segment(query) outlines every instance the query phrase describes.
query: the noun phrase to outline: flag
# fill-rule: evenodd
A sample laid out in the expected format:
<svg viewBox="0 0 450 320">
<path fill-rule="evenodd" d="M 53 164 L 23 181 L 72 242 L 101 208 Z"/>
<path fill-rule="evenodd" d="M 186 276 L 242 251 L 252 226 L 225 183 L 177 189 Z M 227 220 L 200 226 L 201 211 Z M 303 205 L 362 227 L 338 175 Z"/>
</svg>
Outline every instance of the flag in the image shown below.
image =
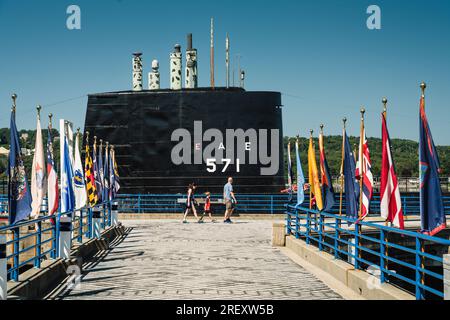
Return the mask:
<svg viewBox="0 0 450 320">
<path fill-rule="evenodd" d="M 289 201 L 293 200 L 292 199 L 292 195 L 293 189 L 292 191 L 293 177 L 292 162 L 291 157 L 290 142 L 288 142 L 287 149 L 287 153 L 288 171 L 288 183 Z"/>
<path fill-rule="evenodd" d="M 103 193 L 102 198 L 103 202 L 108 201 L 109 197 L 110 188 L 109 183 L 109 152 L 108 144 L 106 144 L 105 149 L 105 154 L 103 172 L 104 176 L 103 177 Z"/>
<path fill-rule="evenodd" d="M 305 180 L 301 164 L 298 139 L 297 139 L 295 144 L 296 154 L 297 175 L 297 206 L 301 205 L 304 201 L 304 188 Z"/>
<path fill-rule="evenodd" d="M 359 195 L 360 191 L 359 188 L 359 184 L 355 177 L 356 167 L 355 160 L 350 144 L 347 134 L 344 129 L 344 148 L 343 171 L 344 179 L 345 183 L 346 215 L 349 217 L 357 219 L 358 217 L 358 209 Z"/>
<path fill-rule="evenodd" d="M 83 170 L 83 166 L 81 160 L 79 145 L 79 133 L 77 133 L 75 143 L 74 171 L 74 180 L 73 187 L 74 185 L 75 203 L 75 208 L 80 209 L 86 206 L 87 201 L 87 197 L 86 188 Z"/>
<path fill-rule="evenodd" d="M 313 145 L 313 139 L 314 138 L 310 137 L 308 153 L 308 167 L 309 179 L 310 189 L 311 195 L 314 195 L 314 199 L 318 210 L 322 210 L 323 208 L 322 196 L 321 191 L 319 177 L 316 160 L 315 149 Z M 313 197 L 311 197 L 310 201 L 310 205 L 312 205 Z"/>
<path fill-rule="evenodd" d="M 96 203 L 101 202 L 102 184 L 100 177 L 100 173 L 99 164 L 97 160 L 97 147 L 95 139 L 94 141 L 93 148 L 92 163 L 93 161 L 92 167 L 94 179 L 95 182 L 94 187 L 96 195 Z M 101 160 L 101 153 L 99 153 L 100 158 Z M 88 151 L 88 145 L 87 147 L 86 151 L 87 149 Z"/>
<path fill-rule="evenodd" d="M 381 174 L 380 197 L 381 195 L 380 208 L 381 216 L 387 221 L 391 222 L 396 228 L 404 229 L 404 219 L 401 204 L 401 200 L 399 188 L 391 151 L 391 147 L 389 133 L 387 127 L 385 114 L 383 111 L 382 115 L 382 151 Z"/>
<path fill-rule="evenodd" d="M 90 154 L 90 150 L 89 146 L 88 141 L 86 141 L 85 158 L 85 172 L 86 186 L 89 206 L 94 207 L 98 202 L 98 193 L 96 187 L 96 180 L 95 180 L 93 164 Z M 95 151 L 93 154 L 95 158 Z M 95 149 L 95 145 L 94 143 L 94 147 Z"/>
<path fill-rule="evenodd" d="M 63 171 L 61 174 L 61 212 L 63 213 L 72 212 L 75 207 L 75 202 L 73 186 L 73 171 L 70 157 L 69 153 L 68 140 L 66 136 L 63 142 L 64 146 L 63 148 L 64 152 L 62 156 L 62 160 L 64 165 L 63 167 Z"/>
<path fill-rule="evenodd" d="M 45 165 L 43 145 L 40 120 L 40 116 L 38 113 L 37 120 L 37 124 L 35 144 L 35 150 L 32 163 L 31 182 L 32 206 L 32 211 L 31 216 L 36 219 L 40 214 L 42 202 L 45 195 L 46 186 L 45 169 Z"/>
<path fill-rule="evenodd" d="M 365 218 L 369 212 L 370 206 L 370 202 L 372 198 L 373 194 L 373 176 L 371 172 L 371 163 L 370 156 L 367 139 L 365 133 L 364 123 L 362 125 L 362 134 L 360 138 L 360 141 L 358 162 L 356 166 L 356 171 L 355 175 L 357 179 L 362 179 L 362 205 L 359 219 L 361 220 Z"/>
<path fill-rule="evenodd" d="M 120 188 L 118 170 L 115 155 L 115 149 L 112 147 L 110 150 L 110 181 L 111 189 L 110 193 L 111 195 L 110 200 L 114 200 L 115 199 Z"/>
<path fill-rule="evenodd" d="M 446 221 L 439 178 L 440 166 L 438 155 L 435 147 L 425 112 L 425 99 L 423 94 L 420 101 L 420 114 L 419 125 L 420 129 L 419 152 L 420 186 L 420 203 L 421 223 L 422 233 L 430 235 L 434 235 L 446 227 Z"/>
<path fill-rule="evenodd" d="M 15 120 L 15 110 L 11 111 L 10 130 L 10 149 L 8 163 L 8 171 L 9 177 L 8 190 L 9 212 L 9 223 L 14 224 L 28 218 L 32 210 L 31 205 L 32 200 L 22 156 Z"/>
<path fill-rule="evenodd" d="M 48 196 L 47 198 L 48 206 L 48 214 L 52 215 L 58 210 L 59 204 L 59 199 L 58 178 L 54 161 L 53 149 L 53 145 L 51 133 L 51 126 L 48 127 L 47 152 L 47 168 L 48 182 L 47 186 L 48 190 L 47 192 Z"/>
<path fill-rule="evenodd" d="M 98 203 L 100 203 L 104 201 L 103 195 L 104 193 L 104 176 L 103 157 L 103 144 L 101 143 L 99 147 L 98 158 L 98 175 L 99 183 L 98 181 L 99 188 L 97 188 L 98 192 Z"/>
<path fill-rule="evenodd" d="M 335 202 L 334 197 L 334 191 L 333 187 L 329 168 L 327 162 L 324 148 L 323 137 L 322 131 L 319 136 L 320 165 L 321 179 L 322 187 L 323 201 L 324 211 L 329 211 L 333 207 Z"/>
</svg>

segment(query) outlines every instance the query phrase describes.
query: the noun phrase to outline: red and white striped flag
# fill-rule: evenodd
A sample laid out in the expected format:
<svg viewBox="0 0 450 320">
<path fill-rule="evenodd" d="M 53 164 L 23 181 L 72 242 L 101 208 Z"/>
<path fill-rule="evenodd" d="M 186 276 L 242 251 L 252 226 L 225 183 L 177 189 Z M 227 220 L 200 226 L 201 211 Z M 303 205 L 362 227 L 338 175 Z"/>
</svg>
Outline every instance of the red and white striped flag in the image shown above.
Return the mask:
<svg viewBox="0 0 450 320">
<path fill-rule="evenodd" d="M 399 191 L 397 178 L 395 172 L 390 145 L 389 133 L 387 127 L 385 113 L 382 113 L 382 152 L 381 175 L 381 179 L 380 194 L 381 198 L 380 207 L 381 216 L 387 220 L 385 221 L 391 222 L 396 228 L 404 229 L 404 219 L 401 204 L 400 191 Z"/>
<path fill-rule="evenodd" d="M 372 198 L 373 192 L 373 176 L 371 172 L 371 163 L 370 156 L 367 139 L 365 133 L 365 128 L 363 127 L 362 131 L 362 135 L 360 139 L 359 153 L 359 157 L 358 162 L 356 165 L 356 171 L 355 176 L 357 179 L 361 179 L 361 171 L 362 173 L 363 184 L 362 189 L 362 200 L 359 221 L 365 218 L 369 212 L 370 202 Z M 363 141 L 363 143 L 360 142 Z"/>
</svg>

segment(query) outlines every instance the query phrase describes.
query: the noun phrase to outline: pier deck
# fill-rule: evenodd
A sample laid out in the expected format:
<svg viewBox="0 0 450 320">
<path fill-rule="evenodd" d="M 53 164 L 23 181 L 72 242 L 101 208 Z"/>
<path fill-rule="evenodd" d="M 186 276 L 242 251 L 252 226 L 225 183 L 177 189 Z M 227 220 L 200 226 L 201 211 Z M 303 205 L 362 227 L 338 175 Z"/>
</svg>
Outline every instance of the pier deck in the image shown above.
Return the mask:
<svg viewBox="0 0 450 320">
<path fill-rule="evenodd" d="M 272 221 L 238 221 L 230 225 L 221 222 L 198 224 L 192 221 L 186 225 L 177 220 L 126 220 L 126 226 L 132 228 L 123 241 L 112 247 L 106 256 L 85 270 L 80 286 L 70 291 L 66 290 L 59 293 L 55 299 L 237 299 L 342 299 L 342 297 L 305 269 L 292 261 L 277 248 L 271 247 Z"/>
</svg>

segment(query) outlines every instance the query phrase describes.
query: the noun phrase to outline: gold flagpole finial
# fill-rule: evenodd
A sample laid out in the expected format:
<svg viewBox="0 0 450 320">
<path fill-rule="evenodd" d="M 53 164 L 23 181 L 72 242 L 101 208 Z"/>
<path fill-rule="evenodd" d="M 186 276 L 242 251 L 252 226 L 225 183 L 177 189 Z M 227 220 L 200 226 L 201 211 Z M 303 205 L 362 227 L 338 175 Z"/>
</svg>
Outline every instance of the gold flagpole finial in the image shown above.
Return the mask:
<svg viewBox="0 0 450 320">
<path fill-rule="evenodd" d="M 94 140 L 93 144 L 96 145 L 97 143 L 97 136 L 94 136 Z"/>
<path fill-rule="evenodd" d="M 103 147 L 103 139 L 100 139 L 100 147 Z"/>
<path fill-rule="evenodd" d="M 343 123 L 343 128 L 347 127 L 346 126 L 347 119 L 345 116 L 342 121 Z"/>
<path fill-rule="evenodd" d="M 51 113 L 48 115 L 49 119 L 49 127 L 52 128 L 52 120 L 53 114 Z"/>
<path fill-rule="evenodd" d="M 80 129 L 78 126 L 77 131 L 77 136 L 81 135 L 80 134 Z"/>
<path fill-rule="evenodd" d="M 422 92 L 422 96 L 425 96 L 425 90 L 427 86 L 425 82 L 422 82 L 420 85 L 420 86 Z"/>
<path fill-rule="evenodd" d="M 106 151 L 109 147 L 109 143 L 110 142 L 106 141 L 106 147 L 105 145 L 106 150 L 105 148 Z"/>
<path fill-rule="evenodd" d="M 85 132 L 86 138 L 86 144 L 90 143 L 89 142 L 89 131 L 87 131 Z"/>
<path fill-rule="evenodd" d="M 388 101 L 386 97 L 384 97 L 382 98 L 383 108 L 383 112 L 386 113 L 387 111 L 387 103 Z"/>
<path fill-rule="evenodd" d="M 313 129 L 310 129 L 310 136 L 312 139 L 313 133 Z"/>
<path fill-rule="evenodd" d="M 324 126 L 325 125 L 321 124 L 320 127 L 321 134 L 323 134 L 323 130 Z"/>
<path fill-rule="evenodd" d="M 16 110 L 16 104 L 17 94 L 13 93 L 11 97 L 13 102 L 12 107 L 12 111 L 15 112 Z"/>
<path fill-rule="evenodd" d="M 361 120 L 364 120 L 365 108 L 363 107 L 362 106 L 360 110 L 361 116 Z"/>
</svg>

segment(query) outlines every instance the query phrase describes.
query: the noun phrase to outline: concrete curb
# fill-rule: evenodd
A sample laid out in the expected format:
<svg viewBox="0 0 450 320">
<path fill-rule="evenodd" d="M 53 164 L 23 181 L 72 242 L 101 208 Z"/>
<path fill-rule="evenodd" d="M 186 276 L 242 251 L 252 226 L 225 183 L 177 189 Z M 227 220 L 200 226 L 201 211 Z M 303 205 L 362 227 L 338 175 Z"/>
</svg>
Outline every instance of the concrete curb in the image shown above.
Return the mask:
<svg viewBox="0 0 450 320">
<path fill-rule="evenodd" d="M 59 285 L 67 276 L 66 270 L 71 265 L 78 265 L 80 269 L 84 261 L 91 259 L 96 253 L 109 249 L 109 243 L 116 238 L 124 234 L 125 229 L 122 225 L 109 228 L 102 232 L 102 239 L 90 239 L 80 244 L 76 244 L 72 247 L 70 260 L 65 260 L 59 259 L 42 261 L 40 269 L 33 268 L 20 275 L 18 282 L 8 281 L 8 299 L 37 300 L 41 299 Z"/>
<path fill-rule="evenodd" d="M 355 270 L 352 265 L 341 260 L 336 259 L 331 255 L 325 252 L 319 250 L 319 249 L 291 236 L 286 236 L 286 247 L 301 258 L 326 272 L 336 279 L 342 284 L 351 289 L 360 296 L 370 300 L 415 300 L 414 296 L 387 283 L 377 285 L 373 285 L 373 276 L 366 272 L 361 270 Z"/>
</svg>

